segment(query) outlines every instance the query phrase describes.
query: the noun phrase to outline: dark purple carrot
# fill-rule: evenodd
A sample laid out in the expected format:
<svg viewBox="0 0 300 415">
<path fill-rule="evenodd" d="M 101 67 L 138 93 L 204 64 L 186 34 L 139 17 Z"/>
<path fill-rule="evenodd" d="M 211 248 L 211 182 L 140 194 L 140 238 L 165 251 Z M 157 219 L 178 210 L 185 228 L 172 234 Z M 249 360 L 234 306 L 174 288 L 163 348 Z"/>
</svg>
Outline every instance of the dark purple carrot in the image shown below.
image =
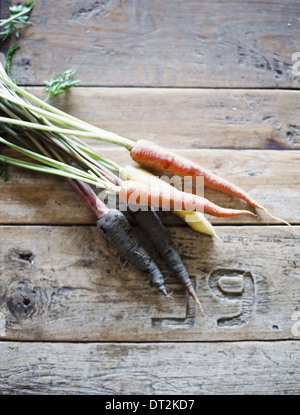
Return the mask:
<svg viewBox="0 0 300 415">
<path fill-rule="evenodd" d="M 130 213 L 134 218 L 139 227 L 144 231 L 149 239 L 165 261 L 169 268 L 180 281 L 194 300 L 198 305 L 203 315 L 204 313 L 200 302 L 196 294 L 191 280 L 184 264 L 183 263 L 181 258 L 172 241 L 170 234 L 164 226 L 158 215 L 154 209 L 150 207 L 148 210 L 139 210 L 135 212 L 130 211 Z"/>
<path fill-rule="evenodd" d="M 129 263 L 148 276 L 150 283 L 158 288 L 163 294 L 167 296 L 167 292 L 164 283 L 163 275 L 155 262 L 151 257 L 146 249 L 142 246 L 140 242 L 135 236 L 132 227 L 124 215 L 120 211 L 113 209 L 109 209 L 96 195 L 89 185 L 83 182 L 69 179 L 69 183 L 87 205 L 95 214 L 98 220 L 97 226 L 102 235 L 118 250 L 119 254 L 126 258 Z"/>
<path fill-rule="evenodd" d="M 128 221 L 120 211 L 112 209 L 100 219 L 97 222 L 97 226 L 102 234 L 112 245 L 116 247 L 119 253 L 123 256 L 134 266 L 141 271 L 147 274 L 150 278 L 151 283 L 155 286 L 165 295 L 168 295 L 164 284 L 163 275 L 154 261 L 146 250 L 134 235 L 131 227 Z"/>
</svg>

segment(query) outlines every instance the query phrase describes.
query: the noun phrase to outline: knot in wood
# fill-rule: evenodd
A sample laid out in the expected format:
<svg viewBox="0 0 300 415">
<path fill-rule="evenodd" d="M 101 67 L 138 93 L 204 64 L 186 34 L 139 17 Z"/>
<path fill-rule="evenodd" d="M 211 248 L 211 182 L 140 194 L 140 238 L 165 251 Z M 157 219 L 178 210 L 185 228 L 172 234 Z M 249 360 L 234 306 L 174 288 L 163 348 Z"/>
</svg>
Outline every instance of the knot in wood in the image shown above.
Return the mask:
<svg viewBox="0 0 300 415">
<path fill-rule="evenodd" d="M 11 293 L 7 300 L 7 306 L 11 314 L 19 320 L 27 319 L 33 312 L 35 308 L 35 301 L 34 294 L 29 292 L 23 291 L 22 290 Z"/>
<path fill-rule="evenodd" d="M 12 316 L 16 318 L 19 321 L 24 320 L 30 317 L 36 311 L 38 302 L 37 290 L 34 284 L 27 280 L 19 280 L 18 278 L 14 278 L 8 283 L 5 295 L 7 307 Z"/>
</svg>

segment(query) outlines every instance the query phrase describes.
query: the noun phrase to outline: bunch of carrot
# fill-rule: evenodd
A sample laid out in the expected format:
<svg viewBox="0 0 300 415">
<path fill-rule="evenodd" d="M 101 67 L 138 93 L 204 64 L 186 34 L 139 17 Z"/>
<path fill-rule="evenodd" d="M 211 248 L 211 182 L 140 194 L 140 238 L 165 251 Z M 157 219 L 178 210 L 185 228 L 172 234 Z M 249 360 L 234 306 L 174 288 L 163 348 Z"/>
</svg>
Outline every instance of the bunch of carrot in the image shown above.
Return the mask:
<svg viewBox="0 0 300 415">
<path fill-rule="evenodd" d="M 120 211 L 115 209 L 109 209 L 97 196 L 91 186 L 104 188 L 108 192 L 112 192 L 121 196 L 121 192 L 125 189 L 124 182 L 116 173 L 120 166 L 96 153 L 81 141 L 73 137 L 54 131 L 57 127 L 50 122 L 55 115 L 49 112 L 50 105 L 45 112 L 41 107 L 45 105 L 40 101 L 38 107 L 31 104 L 28 95 L 10 80 L 1 66 L 0 68 L 0 103 L 1 125 L 5 138 L 0 136 L 0 143 L 5 145 L 35 161 L 25 161 L 21 158 L 16 158 L 0 155 L 0 163 L 8 163 L 36 171 L 59 175 L 65 177 L 73 188 L 95 215 L 97 219 L 97 226 L 104 237 L 108 239 L 128 261 L 149 277 L 151 284 L 157 287 L 163 294 L 167 295 L 162 272 L 147 250 L 136 236 L 130 223 L 133 219 L 135 224 L 142 228 L 153 245 L 182 283 L 203 312 L 191 281 L 184 265 L 157 213 L 152 208 L 138 212 L 129 211 L 129 218 Z M 128 200 L 125 194 L 123 202 Z"/>
<path fill-rule="evenodd" d="M 65 177 L 84 202 L 96 215 L 98 229 L 128 260 L 140 270 L 147 273 L 151 281 L 163 294 L 167 295 L 162 273 L 147 251 L 135 236 L 128 219 L 120 210 L 110 209 L 98 198 L 91 186 L 95 186 L 118 196 L 121 202 L 127 206 L 133 203 L 148 208 L 130 212 L 130 219 L 140 226 L 195 301 L 201 306 L 187 272 L 172 242 L 169 234 L 163 226 L 155 209 L 167 208 L 185 219 L 188 215 L 195 215 L 196 222 L 186 222 L 199 231 L 215 236 L 213 228 L 203 213 L 219 217 L 231 217 L 243 215 L 254 215 L 251 211 L 223 208 L 196 194 L 184 192 L 166 184 L 146 170 L 129 166 L 122 167 L 92 149 L 82 138 L 90 138 L 118 145 L 127 149 L 135 162 L 142 166 L 184 177 L 189 175 L 195 182 L 200 175 L 204 178 L 204 185 L 228 193 L 245 201 L 255 208 L 266 210 L 240 188 L 187 159 L 146 140 L 133 141 L 89 124 L 66 113 L 39 99 L 20 87 L 9 78 L 1 65 L 0 67 L 0 121 L 2 130 L 6 138 L 0 137 L 1 143 L 28 157 L 35 162 L 29 162 L 21 159 L 0 155 L 0 162 L 11 164 L 36 171 L 59 175 Z"/>
</svg>

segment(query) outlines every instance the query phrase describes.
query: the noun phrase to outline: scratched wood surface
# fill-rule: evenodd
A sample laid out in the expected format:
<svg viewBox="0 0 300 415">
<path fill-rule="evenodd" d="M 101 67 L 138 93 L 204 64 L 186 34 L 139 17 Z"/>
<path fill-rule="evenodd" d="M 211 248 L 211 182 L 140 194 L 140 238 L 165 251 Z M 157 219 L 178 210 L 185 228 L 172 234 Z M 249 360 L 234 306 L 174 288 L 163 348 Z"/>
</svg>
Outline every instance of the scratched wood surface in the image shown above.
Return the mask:
<svg viewBox="0 0 300 415">
<path fill-rule="evenodd" d="M 273 90 L 230 89 L 162 88 L 104 88 L 89 87 L 87 92 L 86 88 L 79 87 L 53 99 L 52 103 L 75 116 L 92 124 L 135 140 L 142 138 L 152 140 L 170 148 L 187 149 L 219 148 L 242 149 L 300 149 L 300 126 L 298 121 L 300 117 L 299 96 L 298 91 L 290 90 L 279 90 L 275 95 Z M 46 95 L 43 87 L 30 87 L 29 91 L 39 97 L 44 99 Z"/>
<path fill-rule="evenodd" d="M 11 168 L 9 181 L 0 185 L 0 394 L 299 394 L 300 310 L 300 211 L 299 180 L 300 170 L 299 77 L 292 75 L 292 55 L 299 50 L 300 5 L 293 1 L 225 1 L 63 0 L 59 3 L 36 0 L 31 20 L 35 25 L 25 28 L 17 42 L 21 47 L 13 57 L 12 75 L 34 94 L 44 97 L 43 80 L 75 64 L 81 86 L 53 100 L 53 104 L 89 122 L 135 140 L 142 138 L 150 139 L 192 159 L 240 185 L 274 214 L 292 223 L 296 232 L 259 212 L 257 218 L 243 217 L 232 220 L 208 217 L 214 225 L 220 240 L 196 233 L 171 213 L 161 214 L 183 259 L 205 310 L 204 318 L 173 276 L 164 268 L 167 289 L 172 295 L 165 299 L 103 239 L 95 227 L 95 218 L 62 179 Z M 95 148 L 121 164 L 132 163 L 127 150 L 89 141 Z M 205 196 L 223 206 L 241 208 L 246 204 L 218 192 L 205 189 Z M 0 18 L 7 16 L 8 0 L 1 0 Z M 12 39 L 1 46 L 4 53 L 16 41 Z"/>
<path fill-rule="evenodd" d="M 12 340 L 61 341 L 152 341 L 157 340 L 194 341 L 269 340 L 294 339 L 293 328 L 299 304 L 300 274 L 298 266 L 300 259 L 299 247 L 300 237 L 279 227 L 249 226 L 216 227 L 221 241 L 186 230 L 181 227 L 169 228 L 195 286 L 205 312 L 204 318 L 192 300 L 188 300 L 177 280 L 164 268 L 166 287 L 171 294 L 170 299 L 158 294 L 155 288 L 150 287 L 146 277 L 140 274 L 121 258 L 113 247 L 107 245 L 95 227 L 81 226 L 56 227 L 22 226 L 16 239 L 16 226 L 2 226 L 2 245 L 0 261 L 2 296 L 0 311 L 5 318 L 3 324 L 4 338 Z"/>
<path fill-rule="evenodd" d="M 128 384 L 132 393 L 138 395 L 142 392 L 149 395 L 163 394 L 170 395 L 190 395 L 247 394 L 299 394 L 299 341 L 277 341 L 275 346 L 272 342 L 194 343 L 186 343 L 183 348 L 181 343 L 166 343 L 160 344 L 150 343 L 88 343 L 84 344 L 64 343 L 42 343 L 37 354 L 36 344 L 29 342 L 4 342 L 2 350 L 3 368 L 0 386 L 0 392 L 10 394 L 22 389 L 26 393 L 55 394 L 100 394 L 109 395 L 128 394 Z M 183 370 L 182 365 L 183 360 L 187 367 Z M 173 397 L 167 395 L 167 400 Z M 259 389 L 257 385 L 261 381 Z"/>
<path fill-rule="evenodd" d="M 15 60 L 13 75 L 18 75 L 20 82 L 27 84 L 39 84 L 49 77 L 49 72 L 60 73 L 65 66 L 77 65 L 79 77 L 85 85 L 117 86 L 206 87 L 299 88 L 299 79 L 293 76 L 291 70 L 293 53 L 299 50 L 299 3 L 291 0 L 250 2 L 242 0 L 227 2 L 222 1 L 174 0 L 107 0 L 97 1 L 93 0 L 79 1 L 62 0 L 59 4 L 45 0 L 36 1 L 35 11 L 32 19 L 34 26 L 27 29 L 27 36 L 22 39 L 22 48 Z"/>
</svg>

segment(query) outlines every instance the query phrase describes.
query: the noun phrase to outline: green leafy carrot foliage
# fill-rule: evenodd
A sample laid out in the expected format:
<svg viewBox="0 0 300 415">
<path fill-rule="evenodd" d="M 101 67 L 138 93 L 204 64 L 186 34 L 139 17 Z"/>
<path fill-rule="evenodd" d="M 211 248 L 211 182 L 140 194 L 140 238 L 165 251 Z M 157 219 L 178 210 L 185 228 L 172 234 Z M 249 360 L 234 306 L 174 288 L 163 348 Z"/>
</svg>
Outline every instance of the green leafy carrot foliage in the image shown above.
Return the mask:
<svg viewBox="0 0 300 415">
<path fill-rule="evenodd" d="M 52 97 L 56 96 L 65 92 L 70 88 L 74 86 L 77 86 L 80 82 L 80 80 L 74 80 L 73 77 L 76 71 L 76 67 L 72 67 L 64 72 L 65 73 L 55 75 L 53 78 L 49 79 L 46 81 L 44 81 L 45 88 L 48 93 L 48 96 L 46 100 L 47 100 Z"/>
<path fill-rule="evenodd" d="M 0 32 L 0 36 L 2 36 L 2 41 L 5 41 L 10 35 L 14 34 L 16 38 L 19 38 L 19 33 L 22 25 L 27 24 L 32 24 L 29 21 L 29 17 L 30 13 L 34 6 L 34 0 L 30 0 L 23 4 L 19 3 L 10 7 L 9 8 L 10 15 L 8 19 L 0 20 L 0 27 L 3 27 L 3 31 Z"/>
<path fill-rule="evenodd" d="M 6 54 L 5 61 L 5 68 L 6 72 L 14 82 L 16 82 L 11 76 L 11 63 L 13 55 L 15 52 L 15 51 L 19 49 L 21 47 L 18 45 L 12 45 L 8 50 Z"/>
<path fill-rule="evenodd" d="M 0 159 L 0 177 L 2 177 L 4 181 L 7 181 L 8 179 L 8 167 L 7 163 L 3 162 Z M 0 148 L 0 155 L 1 153 L 1 146 Z"/>
</svg>

